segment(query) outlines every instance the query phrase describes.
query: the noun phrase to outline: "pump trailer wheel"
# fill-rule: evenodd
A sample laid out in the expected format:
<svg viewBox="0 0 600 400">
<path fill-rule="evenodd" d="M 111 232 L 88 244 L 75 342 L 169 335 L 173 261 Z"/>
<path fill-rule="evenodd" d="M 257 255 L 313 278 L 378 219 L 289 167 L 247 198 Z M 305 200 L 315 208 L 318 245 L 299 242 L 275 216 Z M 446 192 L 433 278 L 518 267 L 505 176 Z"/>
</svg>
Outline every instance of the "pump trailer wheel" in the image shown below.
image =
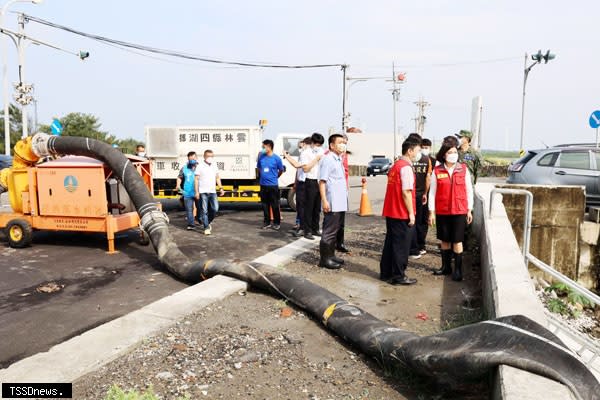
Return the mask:
<svg viewBox="0 0 600 400">
<path fill-rule="evenodd" d="M 13 248 L 24 248 L 30 246 L 32 241 L 32 228 L 30 224 L 26 221 L 21 219 L 15 219 L 10 221 L 6 226 L 6 234 L 8 238 L 9 246 Z"/>
</svg>

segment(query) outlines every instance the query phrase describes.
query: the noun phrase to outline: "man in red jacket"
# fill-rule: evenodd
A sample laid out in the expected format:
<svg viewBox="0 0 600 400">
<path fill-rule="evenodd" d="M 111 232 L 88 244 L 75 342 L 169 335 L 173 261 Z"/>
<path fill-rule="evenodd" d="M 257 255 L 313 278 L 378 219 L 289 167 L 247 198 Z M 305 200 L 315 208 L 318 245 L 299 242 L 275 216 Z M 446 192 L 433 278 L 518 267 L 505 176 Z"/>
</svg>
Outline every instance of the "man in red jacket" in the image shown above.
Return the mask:
<svg viewBox="0 0 600 400">
<path fill-rule="evenodd" d="M 411 285 L 417 283 L 416 279 L 408 278 L 405 274 L 415 222 L 416 199 L 415 176 L 412 164 L 420 154 L 420 140 L 413 138 L 409 138 L 402 143 L 402 157 L 397 160 L 388 173 L 388 180 L 383 209 L 383 215 L 386 219 L 386 236 L 380 266 L 380 279 L 388 282 L 393 285 Z"/>
</svg>

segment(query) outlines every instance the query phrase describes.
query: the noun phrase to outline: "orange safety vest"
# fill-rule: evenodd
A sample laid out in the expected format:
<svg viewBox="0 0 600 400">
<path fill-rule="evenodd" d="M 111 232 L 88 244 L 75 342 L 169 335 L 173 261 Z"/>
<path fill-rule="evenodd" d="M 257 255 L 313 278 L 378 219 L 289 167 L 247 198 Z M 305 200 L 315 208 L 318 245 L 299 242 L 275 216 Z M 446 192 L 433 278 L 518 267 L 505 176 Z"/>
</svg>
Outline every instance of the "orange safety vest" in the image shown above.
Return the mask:
<svg viewBox="0 0 600 400">
<path fill-rule="evenodd" d="M 388 173 L 388 180 L 384 202 L 383 209 L 383 216 L 396 219 L 407 220 L 409 219 L 409 214 L 403 199 L 402 192 L 401 169 L 408 165 L 412 169 L 412 165 L 407 161 L 403 159 L 398 159 L 390 169 Z M 412 193 L 413 209 L 414 213 L 416 210 L 416 190 L 415 185 L 416 181 L 414 181 Z"/>
<path fill-rule="evenodd" d="M 462 215 L 467 214 L 468 210 L 467 192 L 466 185 L 466 174 L 467 168 L 465 164 L 461 163 L 457 163 L 451 176 L 450 175 L 443 164 L 439 165 L 434 168 L 434 173 L 436 177 L 435 213 L 441 215 Z"/>
</svg>

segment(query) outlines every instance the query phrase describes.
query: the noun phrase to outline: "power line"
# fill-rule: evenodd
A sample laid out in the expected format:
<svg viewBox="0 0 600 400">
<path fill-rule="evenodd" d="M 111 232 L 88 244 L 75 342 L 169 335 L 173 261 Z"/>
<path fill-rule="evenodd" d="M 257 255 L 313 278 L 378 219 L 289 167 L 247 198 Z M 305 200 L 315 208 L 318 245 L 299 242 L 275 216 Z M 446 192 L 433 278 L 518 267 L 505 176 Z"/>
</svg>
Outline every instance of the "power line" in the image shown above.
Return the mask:
<svg viewBox="0 0 600 400">
<path fill-rule="evenodd" d="M 271 63 L 234 61 L 215 59 L 181 52 L 172 50 L 156 48 L 148 46 L 127 42 L 93 34 L 86 33 L 69 27 L 51 22 L 43 19 L 24 14 L 22 14 L 26 21 L 30 21 L 81 36 L 104 43 L 109 43 L 118 46 L 174 57 L 210 63 L 232 65 L 245 67 L 268 68 L 295 69 L 307 69 L 337 67 L 343 67 L 343 64 L 321 64 L 295 65 Z"/>
<path fill-rule="evenodd" d="M 470 61 L 447 63 L 416 64 L 398 64 L 397 66 L 402 69 L 430 68 L 439 67 L 449 67 L 469 65 L 487 64 L 507 62 L 512 61 L 519 60 L 523 57 L 518 57 L 509 57 L 490 59 Z M 354 66 L 358 66 L 370 68 L 385 69 L 389 68 L 389 66 L 377 65 L 371 65 L 353 64 Z"/>
</svg>

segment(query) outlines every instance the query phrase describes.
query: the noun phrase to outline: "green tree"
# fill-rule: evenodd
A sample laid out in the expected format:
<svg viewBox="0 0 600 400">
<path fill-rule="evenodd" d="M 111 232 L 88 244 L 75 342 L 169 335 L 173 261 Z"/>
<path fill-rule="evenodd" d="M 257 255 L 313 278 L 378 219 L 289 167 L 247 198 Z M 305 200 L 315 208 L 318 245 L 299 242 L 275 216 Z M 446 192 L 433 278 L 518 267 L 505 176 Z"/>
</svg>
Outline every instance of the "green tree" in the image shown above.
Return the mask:
<svg viewBox="0 0 600 400">
<path fill-rule="evenodd" d="M 72 112 L 59 119 L 63 127 L 62 136 L 73 136 L 94 138 L 111 144 L 117 139 L 107 132 L 100 130 L 101 124 L 98 117 L 91 114 Z M 39 130 L 42 132 L 51 133 L 50 125 L 41 125 Z"/>
<path fill-rule="evenodd" d="M 14 104 L 9 104 L 10 126 L 10 134 L 11 152 L 12 154 L 12 149 L 18 140 L 20 140 L 22 133 L 22 114 L 20 108 Z M 4 112 L 1 110 L 0 115 L 2 116 L 2 120 L 0 122 L 0 154 L 5 154 L 5 150 L 4 117 Z"/>
</svg>

